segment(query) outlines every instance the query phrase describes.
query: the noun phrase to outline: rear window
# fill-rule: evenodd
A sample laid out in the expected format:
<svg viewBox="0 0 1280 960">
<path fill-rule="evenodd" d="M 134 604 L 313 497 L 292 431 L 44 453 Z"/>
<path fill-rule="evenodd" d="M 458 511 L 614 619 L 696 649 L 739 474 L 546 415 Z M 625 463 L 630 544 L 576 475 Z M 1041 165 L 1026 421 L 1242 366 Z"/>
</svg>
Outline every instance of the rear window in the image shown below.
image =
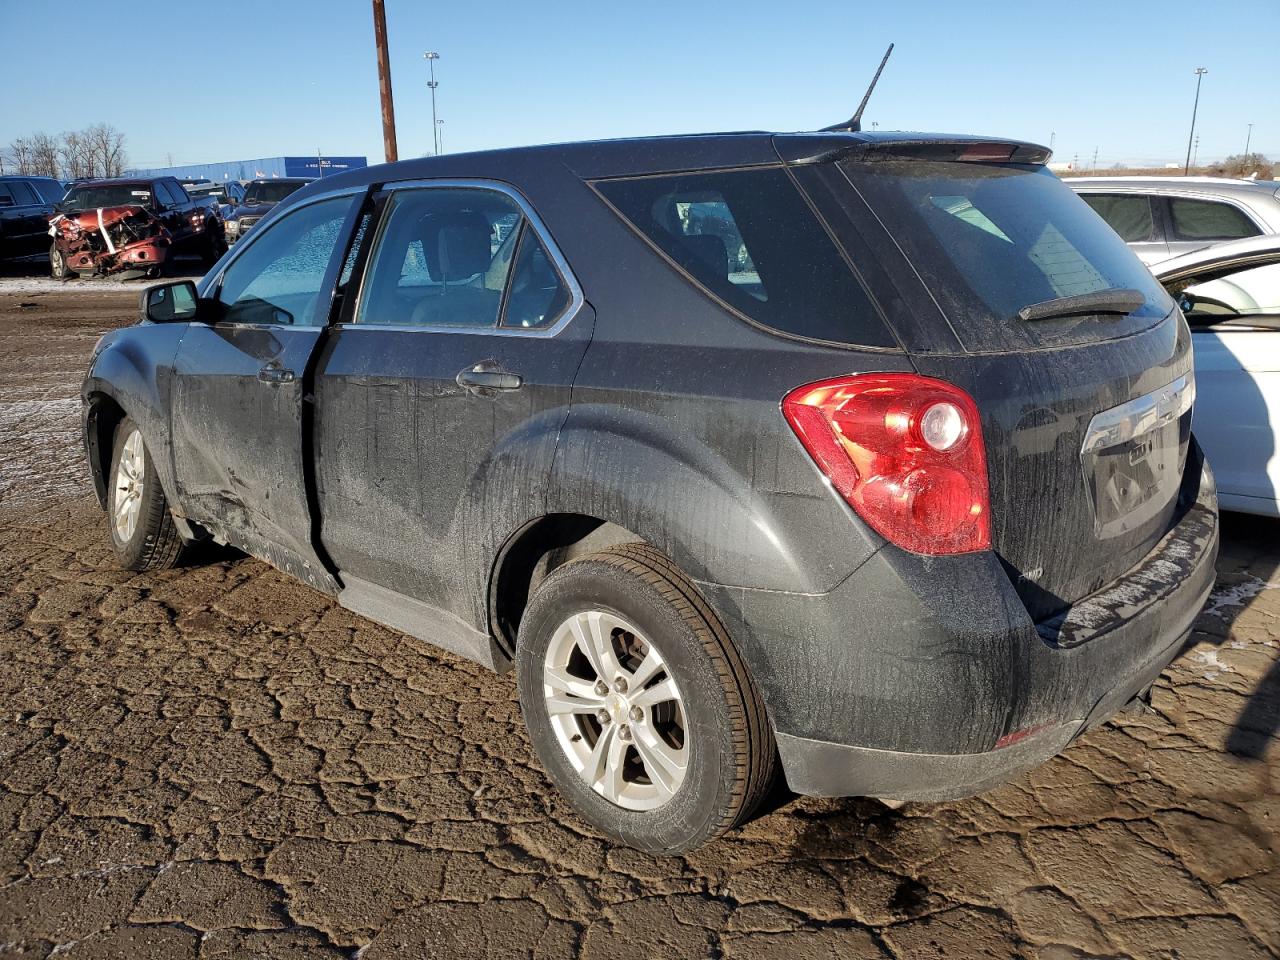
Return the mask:
<svg viewBox="0 0 1280 960">
<path fill-rule="evenodd" d="M 1038 346 L 1055 346 L 1126 335 L 1147 328 L 1174 309 L 1172 301 L 1120 237 L 1096 216 L 1087 204 L 1046 169 L 1040 166 L 903 160 L 872 163 L 848 161 L 840 165 L 900 245 L 943 309 L 966 350 L 977 353 Z M 1127 316 L 1082 316 L 1027 322 L 1016 318 L 1021 307 L 1114 288 L 1135 288 L 1145 296 L 1144 304 Z"/>
<path fill-rule="evenodd" d="M 703 289 L 740 314 L 777 331 L 820 340 L 872 346 L 897 346 L 861 285 L 785 171 L 780 168 L 683 174 L 596 182 L 595 187 L 633 225 Z"/>
</svg>

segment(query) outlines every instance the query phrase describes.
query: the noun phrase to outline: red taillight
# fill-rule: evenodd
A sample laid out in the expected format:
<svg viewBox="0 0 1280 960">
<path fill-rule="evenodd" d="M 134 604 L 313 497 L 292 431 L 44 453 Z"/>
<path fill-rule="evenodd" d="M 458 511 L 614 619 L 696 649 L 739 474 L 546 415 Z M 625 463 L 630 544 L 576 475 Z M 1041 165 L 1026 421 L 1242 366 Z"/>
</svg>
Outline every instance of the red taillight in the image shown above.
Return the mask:
<svg viewBox="0 0 1280 960">
<path fill-rule="evenodd" d="M 876 531 L 902 548 L 921 554 L 953 554 L 984 550 L 990 547 L 988 478 L 977 406 L 965 391 L 945 381 L 900 372 L 849 376 L 805 385 L 790 392 L 782 401 L 782 412 L 809 454 L 848 503 Z"/>
</svg>

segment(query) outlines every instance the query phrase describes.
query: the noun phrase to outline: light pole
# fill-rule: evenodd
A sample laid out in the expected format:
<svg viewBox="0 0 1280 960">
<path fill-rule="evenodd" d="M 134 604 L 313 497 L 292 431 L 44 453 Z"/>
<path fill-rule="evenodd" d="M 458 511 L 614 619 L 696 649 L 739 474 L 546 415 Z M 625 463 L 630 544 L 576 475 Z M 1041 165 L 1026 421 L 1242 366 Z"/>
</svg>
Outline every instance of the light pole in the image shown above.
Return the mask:
<svg viewBox="0 0 1280 960">
<path fill-rule="evenodd" d="M 433 127 L 433 146 L 434 154 L 438 156 L 440 152 L 439 122 L 436 118 L 436 89 L 438 85 L 434 78 L 434 62 L 440 58 L 439 53 L 432 51 L 424 52 L 423 57 L 429 63 L 430 77 L 428 85 L 431 92 Z"/>
<path fill-rule="evenodd" d="M 443 126 L 445 122 L 443 119 L 438 119 L 434 121 L 438 131 L 438 149 L 440 154 L 443 154 Z"/>
<path fill-rule="evenodd" d="M 1249 150 L 1251 143 L 1251 138 L 1253 123 L 1248 123 L 1248 129 L 1245 149 L 1243 155 L 1247 158 L 1249 154 Z"/>
<path fill-rule="evenodd" d="M 1198 67 L 1195 71 L 1197 78 L 1197 82 L 1191 127 L 1191 130 L 1189 134 L 1186 161 L 1184 167 L 1184 176 L 1189 175 L 1189 169 L 1191 162 L 1192 141 L 1194 136 L 1196 116 L 1198 109 L 1198 101 L 1202 77 L 1208 72 L 1206 68 Z"/>
</svg>

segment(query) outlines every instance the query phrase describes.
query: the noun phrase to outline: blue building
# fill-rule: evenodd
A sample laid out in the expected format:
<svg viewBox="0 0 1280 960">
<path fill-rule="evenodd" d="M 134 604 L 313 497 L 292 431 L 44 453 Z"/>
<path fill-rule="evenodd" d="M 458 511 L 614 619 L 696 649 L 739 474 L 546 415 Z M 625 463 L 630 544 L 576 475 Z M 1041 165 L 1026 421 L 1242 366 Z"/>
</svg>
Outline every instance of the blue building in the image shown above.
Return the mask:
<svg viewBox="0 0 1280 960">
<path fill-rule="evenodd" d="M 311 178 L 339 173 L 368 166 L 367 158 L 363 156 L 287 156 L 157 168 L 129 170 L 128 175 L 159 176 L 173 176 L 179 179 L 206 179 L 218 182 L 237 180 L 243 181 L 284 177 L 306 177 Z"/>
</svg>

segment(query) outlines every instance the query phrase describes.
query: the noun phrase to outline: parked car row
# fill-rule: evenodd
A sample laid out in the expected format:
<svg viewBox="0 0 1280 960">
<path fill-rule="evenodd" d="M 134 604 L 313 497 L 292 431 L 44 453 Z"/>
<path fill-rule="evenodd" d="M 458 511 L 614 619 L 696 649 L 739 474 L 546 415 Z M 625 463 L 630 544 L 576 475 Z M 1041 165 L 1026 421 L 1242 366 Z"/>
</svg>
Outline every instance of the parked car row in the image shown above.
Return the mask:
<svg viewBox="0 0 1280 960">
<path fill-rule="evenodd" d="M 299 178 L 256 180 L 244 186 L 237 182 L 217 184 L 206 180 L 183 183 L 172 177 L 111 178 L 77 182 L 68 186 L 53 178 L 26 176 L 0 176 L 0 260 L 47 258 L 54 279 L 111 274 L 121 278 L 163 275 L 177 256 L 196 254 L 209 266 L 279 201 L 310 181 Z"/>
</svg>

